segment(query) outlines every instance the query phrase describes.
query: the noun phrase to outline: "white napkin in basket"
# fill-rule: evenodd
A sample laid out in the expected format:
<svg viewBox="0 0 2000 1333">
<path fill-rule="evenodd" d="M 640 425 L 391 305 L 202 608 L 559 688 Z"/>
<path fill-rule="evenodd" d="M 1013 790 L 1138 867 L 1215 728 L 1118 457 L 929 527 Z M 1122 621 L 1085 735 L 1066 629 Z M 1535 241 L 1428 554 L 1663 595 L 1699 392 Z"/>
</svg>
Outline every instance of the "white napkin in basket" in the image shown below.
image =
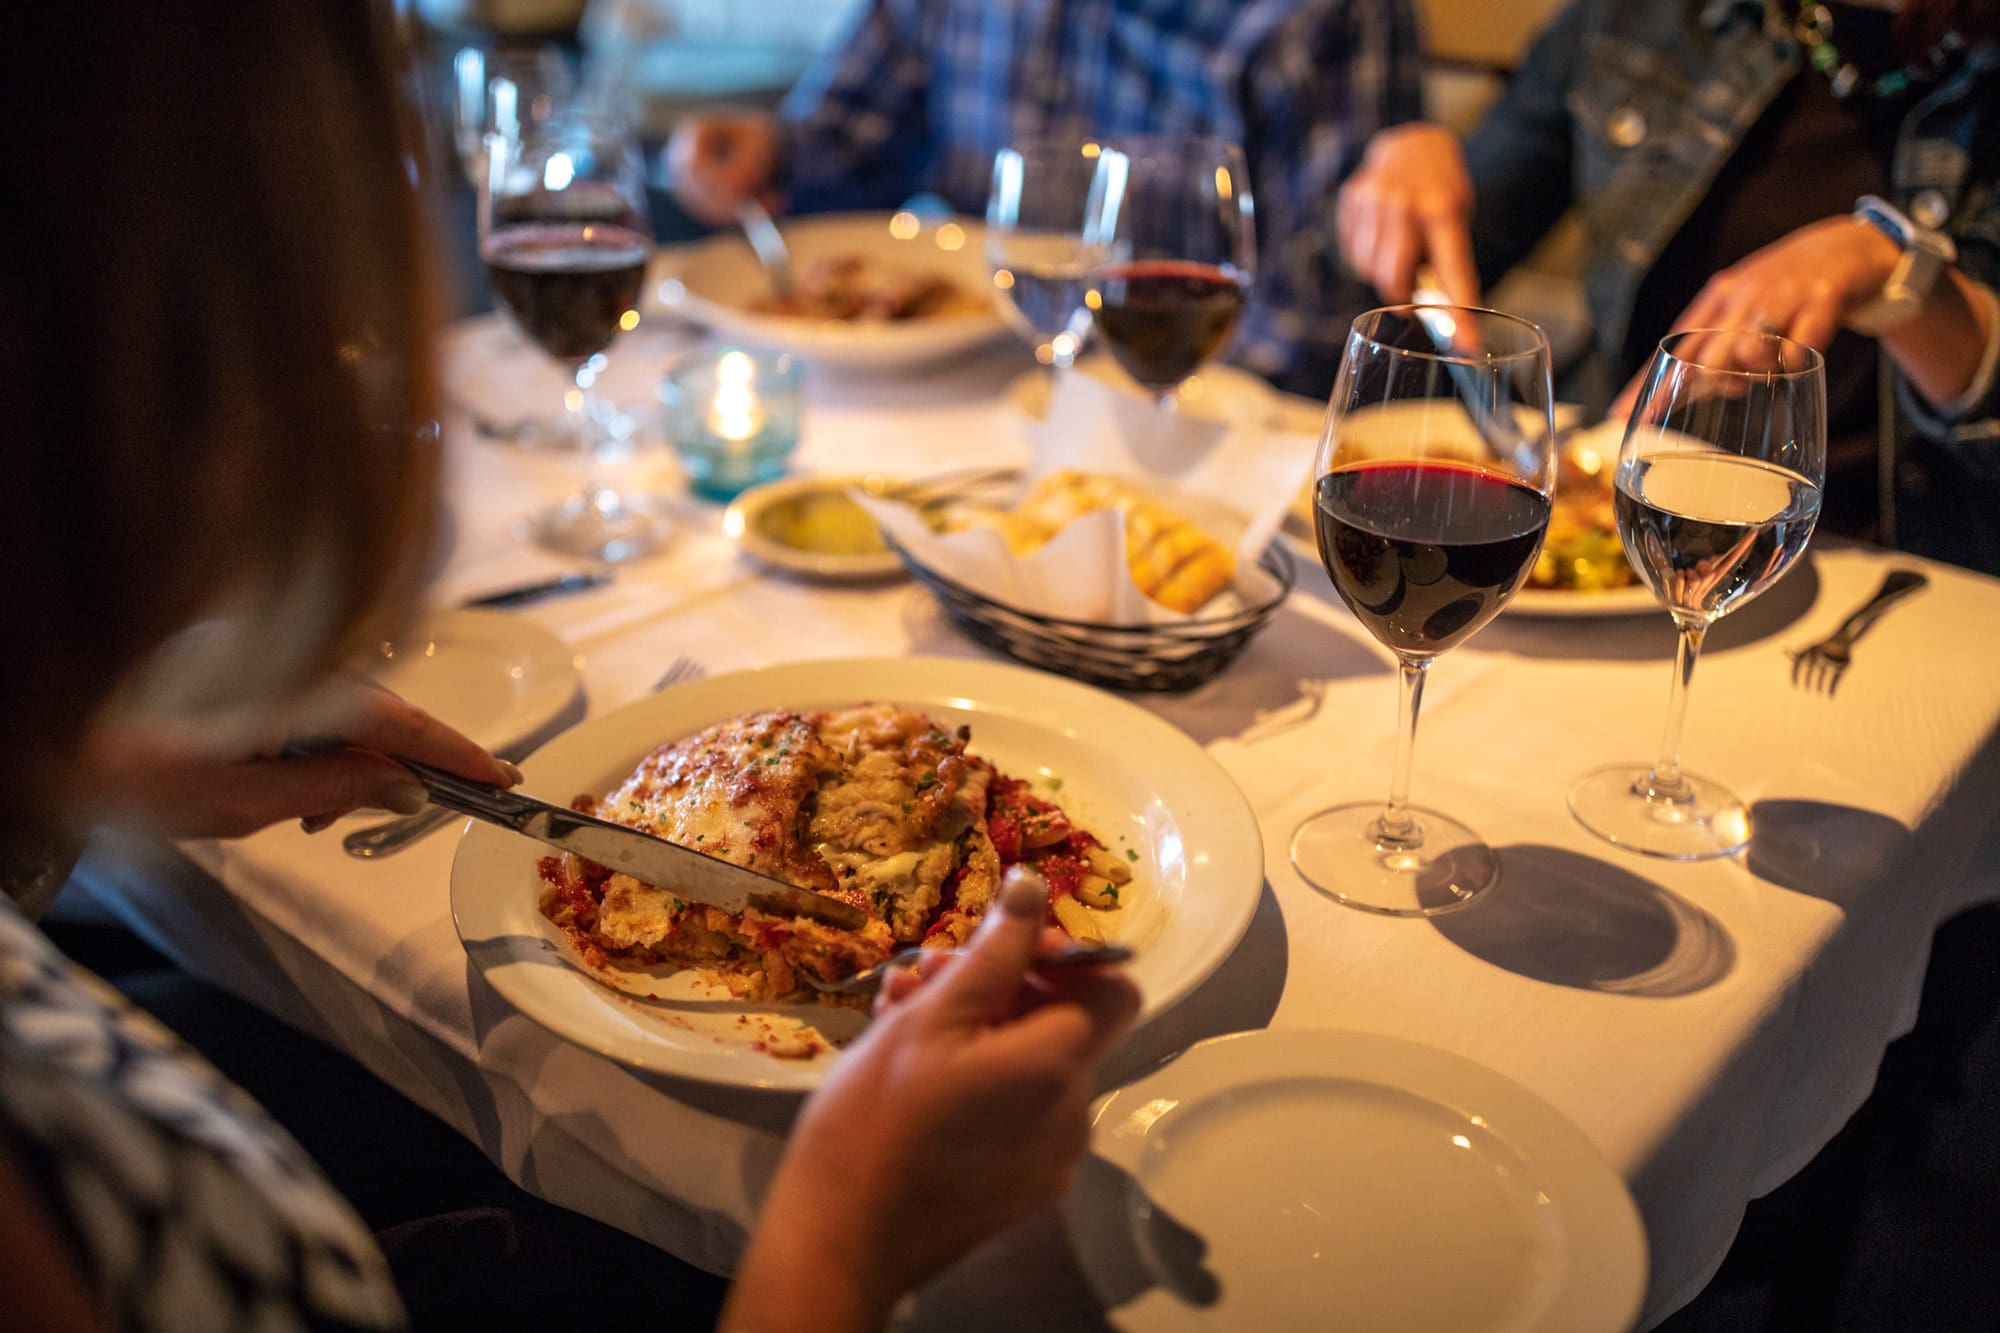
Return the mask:
<svg viewBox="0 0 2000 1333">
<path fill-rule="evenodd" d="M 1236 552 L 1239 571 L 1233 588 L 1201 609 L 1205 619 L 1269 599 L 1276 591 L 1274 580 L 1255 563 L 1281 522 L 1310 465 L 1315 442 L 1310 435 L 1273 430 L 1265 419 L 1228 423 L 1173 416 L 1153 403 L 1083 374 L 1059 374 L 1029 471 L 1031 478 L 1064 468 L 1104 474 L 1144 483 L 1172 507 Z M 1133 580 L 1125 557 L 1124 516 L 1111 510 L 1083 515 L 1026 558 L 1011 555 L 999 533 L 986 528 L 939 535 L 908 505 L 855 494 L 886 532 L 919 561 L 972 590 L 1025 612 L 1100 623 L 1131 625 L 1171 623 L 1191 619 L 1147 599 Z"/>
</svg>

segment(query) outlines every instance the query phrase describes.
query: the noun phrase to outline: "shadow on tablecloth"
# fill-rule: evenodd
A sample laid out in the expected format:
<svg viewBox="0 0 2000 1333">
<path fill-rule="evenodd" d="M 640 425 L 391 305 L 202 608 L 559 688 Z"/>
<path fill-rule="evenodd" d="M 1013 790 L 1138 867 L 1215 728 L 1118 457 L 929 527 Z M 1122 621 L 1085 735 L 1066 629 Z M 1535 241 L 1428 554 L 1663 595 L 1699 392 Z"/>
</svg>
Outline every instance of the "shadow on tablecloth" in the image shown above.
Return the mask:
<svg viewBox="0 0 2000 1333">
<path fill-rule="evenodd" d="M 1752 840 L 1745 854 L 1747 868 L 1760 878 L 1778 886 L 1845 906 L 1853 894 L 1885 874 L 1909 850 L 1911 834 L 1899 821 L 1880 813 L 1840 804 L 1806 800 L 1784 799 L 1755 802 L 1750 809 Z"/>
<path fill-rule="evenodd" d="M 1723 926 L 1709 912 L 1616 863 L 1561 847 L 1527 844 L 1498 848 L 1502 869 L 1501 883 L 1463 912 L 1429 919 L 1441 936 L 1477 958 L 1524 977 L 1574 989 L 1650 997 L 1682 996 L 1702 990 L 1725 978 L 1735 965 L 1735 944 Z"/>
</svg>

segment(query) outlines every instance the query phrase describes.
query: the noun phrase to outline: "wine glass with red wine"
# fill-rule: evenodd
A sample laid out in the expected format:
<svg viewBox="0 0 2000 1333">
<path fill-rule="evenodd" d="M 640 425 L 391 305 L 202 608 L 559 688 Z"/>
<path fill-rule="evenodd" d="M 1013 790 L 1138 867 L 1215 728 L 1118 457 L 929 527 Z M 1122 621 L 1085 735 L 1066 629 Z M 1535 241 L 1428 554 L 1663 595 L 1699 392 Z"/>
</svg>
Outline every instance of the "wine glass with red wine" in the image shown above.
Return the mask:
<svg viewBox="0 0 2000 1333">
<path fill-rule="evenodd" d="M 1656 762 L 1614 764 L 1581 775 L 1567 794 L 1572 813 L 1586 829 L 1627 850 L 1681 861 L 1727 855 L 1750 843 L 1751 819 L 1745 802 L 1718 781 L 1685 771 L 1680 762 L 1681 731 L 1698 652 L 1711 625 L 1775 584 L 1803 553 L 1820 510 L 1826 455 L 1826 399 L 1822 357 L 1813 348 L 1773 334 L 1743 330 L 1691 330 L 1663 339 L 1650 364 L 1625 432 L 1614 477 L 1616 522 L 1627 559 L 1674 619 L 1680 638 L 1664 735 Z"/>
<path fill-rule="evenodd" d="M 495 138 L 480 215 L 480 251 L 490 288 L 522 332 L 570 375 L 560 435 L 588 462 L 589 472 L 581 490 L 528 520 L 534 539 L 561 552 L 615 562 L 643 555 L 665 539 L 668 519 L 657 497 L 615 489 L 599 470 L 632 450 L 631 436 L 607 432 L 591 393 L 607 347 L 639 323 L 639 298 L 651 246 L 641 151 L 629 128 L 617 120 L 572 110 L 524 126 L 512 138 Z"/>
<path fill-rule="evenodd" d="M 1314 518 L 1320 554 L 1340 598 L 1399 662 L 1399 729 L 1388 801 L 1340 804 L 1313 815 L 1295 830 L 1289 854 L 1303 879 L 1348 906 L 1392 916 L 1433 916 L 1463 907 L 1498 881 L 1497 855 L 1467 826 L 1449 814 L 1409 804 L 1410 771 L 1422 688 L 1432 662 L 1491 621 L 1528 579 L 1549 522 L 1555 475 L 1550 354 L 1543 332 L 1528 321 L 1490 311 L 1446 306 L 1405 306 L 1372 311 L 1354 321 L 1313 466 Z"/>
<path fill-rule="evenodd" d="M 1183 136 L 1139 136 L 1100 150 L 1091 190 L 1086 238 L 1097 259 L 1084 297 L 1097 332 L 1117 362 L 1168 409 L 1175 407 L 1178 386 L 1230 345 L 1246 304 L 1255 266 L 1254 206 L 1243 150 L 1220 139 Z"/>
</svg>

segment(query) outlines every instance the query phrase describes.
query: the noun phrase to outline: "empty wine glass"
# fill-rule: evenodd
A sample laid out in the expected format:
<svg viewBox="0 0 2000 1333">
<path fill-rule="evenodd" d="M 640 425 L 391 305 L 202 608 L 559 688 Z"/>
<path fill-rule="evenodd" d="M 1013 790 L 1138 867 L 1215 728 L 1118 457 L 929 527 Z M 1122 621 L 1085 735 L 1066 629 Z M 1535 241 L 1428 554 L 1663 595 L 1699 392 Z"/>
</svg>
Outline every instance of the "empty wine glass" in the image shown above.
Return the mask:
<svg viewBox="0 0 2000 1333">
<path fill-rule="evenodd" d="M 1086 210 L 1102 146 L 1094 141 L 1060 138 L 1024 141 L 1000 150 L 995 159 L 984 244 L 990 275 L 1004 318 L 1032 346 L 1038 363 L 1062 369 L 1071 365 L 1084 346 L 1091 330 L 1091 313 L 1085 303 L 1086 279 L 1096 261 L 1096 249 L 1085 240 Z"/>
<path fill-rule="evenodd" d="M 1140 135 L 1100 149 L 1090 195 L 1086 239 L 1097 253 L 1084 298 L 1095 327 L 1118 363 L 1168 409 L 1175 407 L 1177 386 L 1228 347 L 1242 316 L 1255 268 L 1254 204 L 1243 150 L 1219 138 Z"/>
<path fill-rule="evenodd" d="M 562 49 L 550 43 L 485 50 L 474 46 L 459 51 L 453 60 L 455 145 L 464 174 L 476 193 L 486 189 L 490 137 L 517 138 L 522 125 L 546 119 L 565 108 L 574 92 L 574 79 Z"/>
<path fill-rule="evenodd" d="M 1403 306 L 1368 312 L 1353 323 L 1314 464 L 1314 520 L 1321 557 L 1342 601 L 1399 662 L 1399 735 L 1388 801 L 1340 804 L 1311 816 L 1294 832 L 1290 861 L 1304 880 L 1348 906 L 1392 916 L 1433 916 L 1465 906 L 1499 879 L 1498 857 L 1469 827 L 1449 815 L 1408 804 L 1410 771 L 1423 684 L 1433 660 L 1487 624 L 1524 584 L 1535 562 L 1549 521 L 1555 476 L 1550 353 L 1542 331 L 1527 321 L 1490 311 L 1446 306 Z"/>
<path fill-rule="evenodd" d="M 641 151 L 629 127 L 616 120 L 571 110 L 524 126 L 513 139 L 492 138 L 491 171 L 480 209 L 480 252 L 492 291 L 524 334 L 567 371 L 573 383 L 564 396 L 562 435 L 586 462 L 588 474 L 579 492 L 531 517 L 534 539 L 561 552 L 615 561 L 639 556 L 655 548 L 668 532 L 664 506 L 655 496 L 618 490 L 600 470 L 631 454 L 633 437 L 606 433 L 591 394 L 606 347 L 639 323 L 638 302 L 651 247 Z"/>
<path fill-rule="evenodd" d="M 1695 330 L 1668 336 L 1654 354 L 1624 436 L 1614 477 L 1616 521 L 1628 560 L 1674 619 L 1680 635 L 1660 756 L 1653 764 L 1622 764 L 1596 769 L 1580 777 L 1567 793 L 1571 810 L 1586 829 L 1625 849 L 1683 861 L 1727 854 L 1747 845 L 1751 831 L 1747 807 L 1729 788 L 1680 767 L 1681 732 L 1696 660 L 1709 626 L 1774 585 L 1804 551 L 1819 512 L 1825 473 L 1825 389 L 1822 357 L 1812 348 L 1772 334 L 1737 330 Z"/>
</svg>

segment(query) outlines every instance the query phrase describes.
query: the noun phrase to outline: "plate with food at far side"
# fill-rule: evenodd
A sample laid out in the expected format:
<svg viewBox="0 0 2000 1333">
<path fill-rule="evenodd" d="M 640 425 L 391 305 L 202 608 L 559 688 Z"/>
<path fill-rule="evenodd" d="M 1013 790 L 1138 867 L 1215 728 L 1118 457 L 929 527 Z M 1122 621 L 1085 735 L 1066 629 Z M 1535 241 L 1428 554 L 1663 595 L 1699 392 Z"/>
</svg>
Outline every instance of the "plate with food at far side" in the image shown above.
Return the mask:
<svg viewBox="0 0 2000 1333">
<path fill-rule="evenodd" d="M 847 933 L 801 920 L 727 914 L 578 861 L 495 827 L 473 824 L 462 837 L 452 871 L 453 916 L 469 956 L 496 991 L 523 1013 L 569 1041 L 635 1067 L 719 1084 L 800 1091 L 812 1088 L 866 1022 L 865 1011 L 825 1003 L 810 983 L 850 974 L 909 942 L 944 948 L 971 936 L 1005 867 L 1021 861 L 1041 869 L 1051 888 L 1051 922 L 1083 942 L 1118 942 L 1136 951 L 1128 970 L 1143 994 L 1142 1024 L 1188 994 L 1232 952 L 1253 915 L 1263 880 L 1261 832 L 1241 790 L 1199 744 L 1149 711 L 1084 685 L 1020 667 L 953 659 L 901 658 L 798 662 L 690 683 L 587 721 L 558 737 L 524 763 L 527 793 L 565 805 L 585 801 L 598 814 L 852 902 L 870 916 L 862 930 Z"/>
<path fill-rule="evenodd" d="M 923 218 L 903 212 L 820 215 L 779 221 L 792 261 L 793 293 L 781 298 L 742 235 L 726 232 L 692 246 L 661 250 L 648 277 L 647 304 L 699 323 L 722 337 L 791 353 L 811 363 L 864 372 L 903 371 L 938 362 L 1009 336 L 992 298 L 980 222 L 962 218 Z"/>
</svg>

